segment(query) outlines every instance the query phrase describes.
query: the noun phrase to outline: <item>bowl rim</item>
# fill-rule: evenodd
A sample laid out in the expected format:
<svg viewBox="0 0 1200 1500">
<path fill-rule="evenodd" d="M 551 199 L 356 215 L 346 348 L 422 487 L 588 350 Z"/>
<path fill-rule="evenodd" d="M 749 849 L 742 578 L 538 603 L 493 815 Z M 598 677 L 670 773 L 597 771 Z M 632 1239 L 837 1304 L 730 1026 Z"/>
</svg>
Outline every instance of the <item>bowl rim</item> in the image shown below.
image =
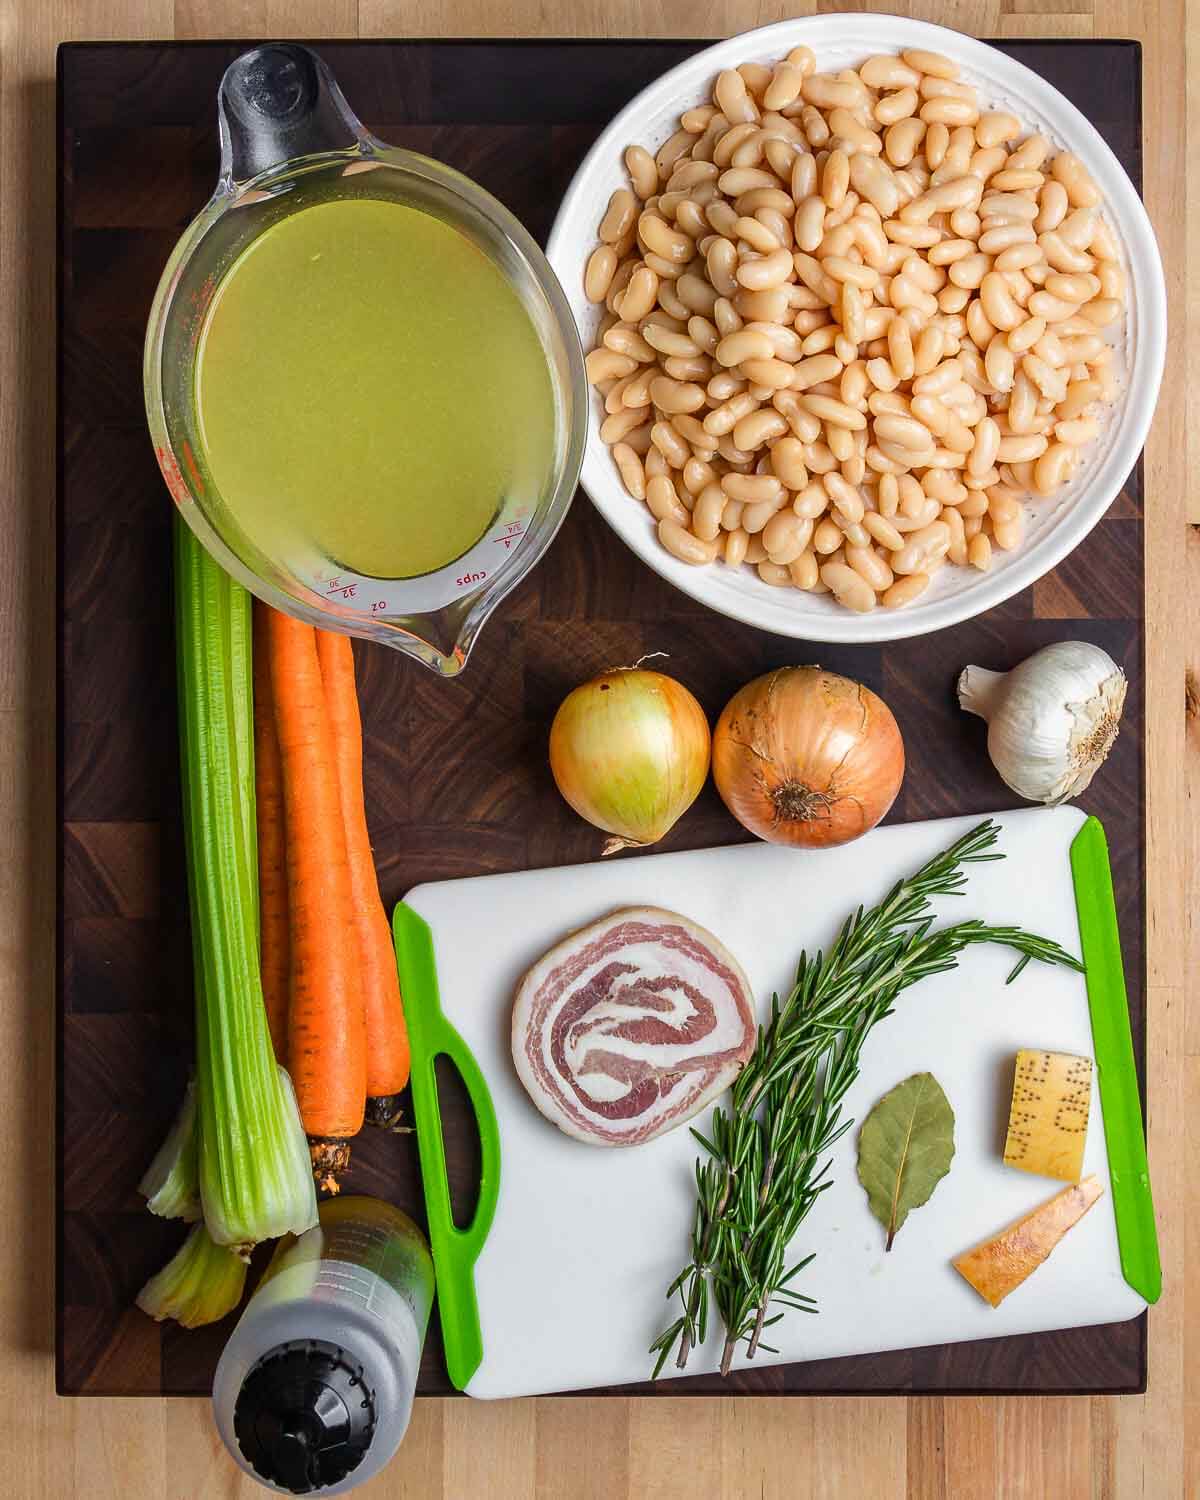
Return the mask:
<svg viewBox="0 0 1200 1500">
<path fill-rule="evenodd" d="M 711 570 L 691 567 L 670 556 L 632 510 L 621 516 L 616 500 L 628 501 L 608 451 L 598 452 L 590 411 L 581 482 L 596 510 L 639 558 L 682 592 L 720 614 L 778 635 L 823 643 L 870 644 L 924 635 L 984 614 L 1033 584 L 1060 564 L 1105 516 L 1141 457 L 1154 414 L 1165 364 L 1167 321 L 1165 277 L 1155 235 L 1141 198 L 1122 164 L 1087 117 L 1059 89 L 1021 62 L 983 41 L 932 23 L 870 11 L 790 18 L 726 38 L 692 55 L 647 85 L 610 121 L 580 163 L 562 199 L 547 241 L 546 256 L 565 288 L 582 275 L 582 261 L 568 243 L 583 212 L 595 213 L 587 199 L 588 179 L 598 161 L 617 162 L 626 145 L 639 137 L 644 116 L 683 74 L 713 75 L 723 67 L 804 43 L 817 52 L 834 41 L 843 46 L 863 35 L 864 54 L 913 47 L 942 52 L 969 69 L 993 73 L 997 59 L 1043 113 L 1058 117 L 1059 130 L 1077 148 L 1080 134 L 1106 166 L 1105 202 L 1127 245 L 1131 306 L 1136 310 L 1137 336 L 1118 404 L 1121 432 L 1097 473 L 1053 531 L 1015 555 L 1003 571 L 982 573 L 957 594 L 900 611 L 880 609 L 861 616 L 847 611 L 796 614 L 791 620 L 768 599 L 707 586 Z"/>
</svg>

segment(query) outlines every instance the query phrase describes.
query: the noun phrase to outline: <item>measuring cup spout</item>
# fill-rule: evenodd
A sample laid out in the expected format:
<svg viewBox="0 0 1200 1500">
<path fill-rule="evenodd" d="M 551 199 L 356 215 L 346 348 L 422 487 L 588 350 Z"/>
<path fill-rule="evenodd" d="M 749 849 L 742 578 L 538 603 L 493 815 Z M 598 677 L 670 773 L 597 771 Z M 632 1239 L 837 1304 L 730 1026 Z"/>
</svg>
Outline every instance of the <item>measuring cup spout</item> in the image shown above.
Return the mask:
<svg viewBox="0 0 1200 1500">
<path fill-rule="evenodd" d="M 367 138 L 364 128 L 350 108 L 327 65 L 313 50 L 295 43 L 273 43 L 254 48 L 238 57 L 226 70 L 219 89 L 219 122 L 222 184 L 237 184 L 301 157 L 354 148 Z"/>
</svg>

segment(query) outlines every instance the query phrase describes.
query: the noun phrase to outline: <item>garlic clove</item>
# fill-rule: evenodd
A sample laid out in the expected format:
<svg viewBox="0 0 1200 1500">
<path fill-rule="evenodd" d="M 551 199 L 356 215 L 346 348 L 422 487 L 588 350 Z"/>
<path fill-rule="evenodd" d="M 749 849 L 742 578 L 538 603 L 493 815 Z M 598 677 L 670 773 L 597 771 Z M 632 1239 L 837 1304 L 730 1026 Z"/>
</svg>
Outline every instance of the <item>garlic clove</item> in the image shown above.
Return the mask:
<svg viewBox="0 0 1200 1500">
<path fill-rule="evenodd" d="M 1004 782 L 1022 798 L 1054 806 L 1084 792 L 1108 754 L 1117 735 L 1127 689 L 1125 674 L 1105 651 L 1087 642 L 1058 642 L 1041 649 L 1009 672 L 1002 673 L 971 665 L 960 674 L 958 689 L 960 707 L 988 721 L 988 754 Z"/>
</svg>

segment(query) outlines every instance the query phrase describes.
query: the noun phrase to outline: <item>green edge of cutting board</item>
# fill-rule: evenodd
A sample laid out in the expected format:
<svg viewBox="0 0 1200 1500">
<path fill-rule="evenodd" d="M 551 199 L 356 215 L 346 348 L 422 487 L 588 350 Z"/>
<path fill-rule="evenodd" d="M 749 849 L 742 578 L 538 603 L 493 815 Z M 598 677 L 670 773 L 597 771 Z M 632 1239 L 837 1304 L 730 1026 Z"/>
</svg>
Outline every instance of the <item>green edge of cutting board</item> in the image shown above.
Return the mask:
<svg viewBox="0 0 1200 1500">
<path fill-rule="evenodd" d="M 393 913 L 393 935 L 410 1042 L 413 1107 L 448 1375 L 456 1389 L 464 1390 L 483 1359 L 483 1345 L 473 1271 L 490 1229 L 498 1199 L 500 1174 L 500 1143 L 497 1119 L 486 1081 L 470 1050 L 441 1010 L 432 934 L 426 921 L 402 902 Z M 473 1217 L 464 1229 L 455 1224 L 449 1193 L 435 1066 L 437 1056 L 449 1057 L 464 1081 L 475 1117 L 482 1152 L 479 1193 Z"/>
<path fill-rule="evenodd" d="M 1125 1281 L 1149 1303 L 1156 1303 L 1161 1293 L 1161 1268 L 1108 848 L 1103 826 L 1095 817 L 1088 817 L 1073 841 L 1070 853 L 1103 1118 L 1121 1265 Z"/>
</svg>

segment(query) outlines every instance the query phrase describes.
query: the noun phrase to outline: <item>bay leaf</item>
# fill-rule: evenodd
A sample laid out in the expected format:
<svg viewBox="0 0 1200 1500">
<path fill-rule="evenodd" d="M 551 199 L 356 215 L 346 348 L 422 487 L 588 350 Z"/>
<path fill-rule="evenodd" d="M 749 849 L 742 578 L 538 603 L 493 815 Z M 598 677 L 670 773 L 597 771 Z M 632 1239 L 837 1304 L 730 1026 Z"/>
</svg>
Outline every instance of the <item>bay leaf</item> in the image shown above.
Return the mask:
<svg viewBox="0 0 1200 1500">
<path fill-rule="evenodd" d="M 859 1133 L 858 1176 L 867 1193 L 871 1211 L 887 1232 L 886 1250 L 890 1251 L 895 1236 L 911 1211 L 927 1202 L 937 1185 L 949 1170 L 954 1154 L 954 1115 L 945 1093 L 930 1072 L 915 1074 L 885 1094 L 866 1117 Z"/>
</svg>

